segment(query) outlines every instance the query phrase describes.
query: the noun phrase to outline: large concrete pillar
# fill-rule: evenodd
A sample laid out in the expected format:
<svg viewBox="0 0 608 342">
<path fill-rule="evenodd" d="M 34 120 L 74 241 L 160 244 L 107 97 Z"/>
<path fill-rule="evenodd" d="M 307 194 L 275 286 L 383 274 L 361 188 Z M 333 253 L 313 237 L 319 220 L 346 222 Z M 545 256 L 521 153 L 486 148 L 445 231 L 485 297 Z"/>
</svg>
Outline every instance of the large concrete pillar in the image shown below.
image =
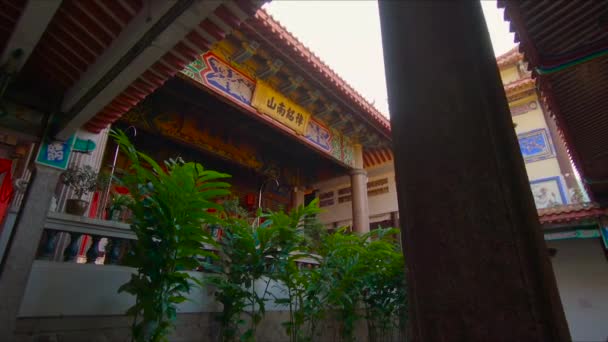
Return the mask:
<svg viewBox="0 0 608 342">
<path fill-rule="evenodd" d="M 391 119 L 402 236 L 408 267 L 411 329 L 414 341 L 569 341 L 570 337 L 548 255 L 542 236 L 523 161 L 519 150 L 503 88 L 479 1 L 379 1 Z"/>
<path fill-rule="evenodd" d="M 368 233 L 370 229 L 369 214 L 369 209 L 367 191 L 367 173 L 363 167 L 362 145 L 356 144 L 354 147 L 354 164 L 355 168 L 350 171 L 351 183 L 352 209 L 353 227 L 352 231 L 361 234 Z"/>
<path fill-rule="evenodd" d="M 55 187 L 62 172 L 61 170 L 39 165 L 36 165 L 36 169 L 31 179 L 21 212 L 18 217 L 11 243 L 0 274 L 0 335 L 3 341 L 12 341 L 12 338 L 17 316 L 29 277 L 30 272 L 44 228 L 44 224 Z"/>
</svg>

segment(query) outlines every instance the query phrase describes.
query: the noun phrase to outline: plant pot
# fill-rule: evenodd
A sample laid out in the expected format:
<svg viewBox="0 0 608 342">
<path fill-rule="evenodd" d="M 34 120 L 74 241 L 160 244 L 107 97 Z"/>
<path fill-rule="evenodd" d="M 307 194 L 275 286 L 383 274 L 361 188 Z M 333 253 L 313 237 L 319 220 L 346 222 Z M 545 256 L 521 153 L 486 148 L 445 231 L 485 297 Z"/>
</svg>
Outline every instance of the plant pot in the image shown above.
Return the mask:
<svg viewBox="0 0 608 342">
<path fill-rule="evenodd" d="M 113 209 L 109 211 L 109 220 L 121 222 L 119 221 L 122 221 L 122 210 L 120 209 Z"/>
<path fill-rule="evenodd" d="M 81 216 L 83 216 L 85 213 L 88 207 L 88 202 L 83 200 L 75 199 L 69 199 L 66 201 L 65 212 L 72 215 Z"/>
</svg>

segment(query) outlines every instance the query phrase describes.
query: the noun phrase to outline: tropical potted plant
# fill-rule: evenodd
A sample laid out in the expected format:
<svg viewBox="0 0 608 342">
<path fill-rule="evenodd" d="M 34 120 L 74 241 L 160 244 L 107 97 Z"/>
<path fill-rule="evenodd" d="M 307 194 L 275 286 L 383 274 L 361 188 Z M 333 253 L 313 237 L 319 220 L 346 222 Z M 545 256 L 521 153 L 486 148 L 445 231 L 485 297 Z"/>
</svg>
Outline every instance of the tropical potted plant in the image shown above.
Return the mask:
<svg viewBox="0 0 608 342">
<path fill-rule="evenodd" d="M 129 194 L 113 193 L 111 204 L 109 208 L 109 219 L 115 221 L 122 221 L 124 214 L 129 208 L 133 201 L 133 199 Z"/>
<path fill-rule="evenodd" d="M 76 167 L 68 169 L 62 176 L 62 182 L 69 187 L 73 189 L 75 197 L 77 198 L 67 199 L 65 209 L 66 213 L 81 216 L 85 213 L 89 203 L 81 198 L 84 196 L 96 190 L 98 186 L 98 173 L 89 165 L 82 167 Z"/>
</svg>

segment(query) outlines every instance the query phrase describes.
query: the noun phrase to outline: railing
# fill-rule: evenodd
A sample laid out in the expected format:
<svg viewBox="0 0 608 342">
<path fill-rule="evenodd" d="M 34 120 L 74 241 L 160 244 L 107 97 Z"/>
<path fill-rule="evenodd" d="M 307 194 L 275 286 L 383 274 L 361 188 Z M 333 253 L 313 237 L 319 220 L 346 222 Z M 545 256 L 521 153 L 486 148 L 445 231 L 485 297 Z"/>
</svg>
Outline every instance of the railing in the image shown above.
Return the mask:
<svg viewBox="0 0 608 342">
<path fill-rule="evenodd" d="M 45 223 L 43 236 L 40 242 L 37 259 L 68 262 L 85 262 L 91 264 L 109 264 L 120 265 L 123 258 L 127 253 L 132 241 L 137 239 L 136 235 L 131 231 L 128 224 L 120 222 L 87 218 L 61 213 L 50 212 Z M 88 242 L 81 247 L 81 237 L 87 237 Z M 85 258 L 78 258 L 84 253 Z"/>
<path fill-rule="evenodd" d="M 137 237 L 130 229 L 129 224 L 121 222 L 96 219 L 54 212 L 49 212 L 44 228 L 43 235 L 38 250 L 37 259 L 51 261 L 74 263 L 121 265 L 124 257 L 129 251 Z M 318 267 L 318 262 L 315 258 L 303 257 L 297 261 L 298 267 L 305 268 Z M 203 249 L 210 251 L 218 252 L 217 248 L 211 245 L 205 244 Z M 205 271 L 202 267 L 196 271 Z"/>
<path fill-rule="evenodd" d="M 135 298 L 126 292 L 118 293 L 118 289 L 129 280 L 136 270 L 123 264 L 123 259 L 137 239 L 127 223 L 87 218 L 53 212 L 48 215 L 44 228 L 44 235 L 40 242 L 37 260 L 33 264 L 18 317 L 47 317 L 108 316 L 123 315 L 126 310 L 134 304 Z M 189 300 L 178 305 L 178 312 L 184 313 L 221 312 L 221 305 L 215 300 L 213 287 L 194 287 L 187 296 Z M 284 295 L 284 291 L 274 280 L 269 287 L 263 280 L 259 280 L 255 288 L 266 289 L 273 294 L 268 297 L 279 298 Z M 209 275 L 206 269 L 200 268 L 187 272 L 203 283 Z M 318 262 L 313 258 L 303 258 L 298 261 L 299 267 L 306 268 L 317 267 Z M 267 311 L 285 311 L 285 306 L 269 302 L 266 307 Z M 204 245 L 205 249 L 219 251 L 211 245 Z"/>
</svg>

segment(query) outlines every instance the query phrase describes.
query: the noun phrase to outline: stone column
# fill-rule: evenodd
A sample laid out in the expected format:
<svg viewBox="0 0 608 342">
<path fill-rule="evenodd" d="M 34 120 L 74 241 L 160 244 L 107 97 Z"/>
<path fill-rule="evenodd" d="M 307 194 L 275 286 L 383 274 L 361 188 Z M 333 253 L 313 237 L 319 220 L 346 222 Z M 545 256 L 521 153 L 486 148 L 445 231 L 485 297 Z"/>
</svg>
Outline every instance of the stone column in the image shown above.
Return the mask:
<svg viewBox="0 0 608 342">
<path fill-rule="evenodd" d="M 409 310 L 413 341 L 570 341 L 570 336 L 537 215 L 488 33 L 479 1 L 380 1 L 379 5 L 392 128 L 402 238 L 408 266 Z"/>
<path fill-rule="evenodd" d="M 350 171 L 351 180 L 352 212 L 352 216 L 353 222 L 352 231 L 360 234 L 364 234 L 370 231 L 369 212 L 367 189 L 367 173 L 363 167 L 362 146 L 357 143 L 354 147 L 354 164 L 355 168 Z"/>
<path fill-rule="evenodd" d="M 45 166 L 37 165 L 33 175 L 25 197 L 23 206 L 14 229 L 13 237 L 7 253 L 3 267 L 0 274 L 0 336 L 11 342 L 18 313 L 28 280 L 32 264 L 36 256 L 38 245 L 42 235 L 47 214 L 53 193 L 62 171 Z"/>
<path fill-rule="evenodd" d="M 305 199 L 305 194 L 303 190 L 302 192 L 302 189 L 298 187 L 297 187 L 295 188 L 294 189 L 293 200 L 294 208 L 296 208 L 302 205 L 304 205 Z"/>
</svg>

